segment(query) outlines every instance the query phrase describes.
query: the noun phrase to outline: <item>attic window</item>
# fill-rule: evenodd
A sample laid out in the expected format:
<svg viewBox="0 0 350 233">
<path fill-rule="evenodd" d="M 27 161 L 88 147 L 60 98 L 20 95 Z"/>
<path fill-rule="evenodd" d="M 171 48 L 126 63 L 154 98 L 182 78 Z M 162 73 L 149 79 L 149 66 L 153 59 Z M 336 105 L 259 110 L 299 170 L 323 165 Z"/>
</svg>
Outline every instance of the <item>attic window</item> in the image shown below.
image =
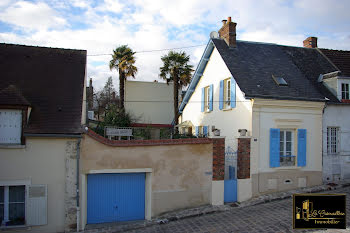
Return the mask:
<svg viewBox="0 0 350 233">
<path fill-rule="evenodd" d="M 288 86 L 288 84 L 283 77 L 278 77 L 274 75 L 272 75 L 273 80 L 275 81 L 277 85 L 282 86 Z"/>
</svg>

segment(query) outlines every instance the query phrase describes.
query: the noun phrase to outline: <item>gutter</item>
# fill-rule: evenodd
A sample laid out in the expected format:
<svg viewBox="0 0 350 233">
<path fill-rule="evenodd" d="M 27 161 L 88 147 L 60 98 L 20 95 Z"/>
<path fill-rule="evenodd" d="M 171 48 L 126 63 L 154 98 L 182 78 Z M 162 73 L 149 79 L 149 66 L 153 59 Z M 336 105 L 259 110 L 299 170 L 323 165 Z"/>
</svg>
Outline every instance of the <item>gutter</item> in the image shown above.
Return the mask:
<svg viewBox="0 0 350 233">
<path fill-rule="evenodd" d="M 262 95 L 254 94 L 256 95 L 246 95 L 245 98 L 250 99 L 259 98 L 268 99 L 285 100 L 292 100 L 309 101 L 324 102 L 328 102 L 327 101 L 326 99 L 313 98 L 295 97 L 289 97 L 283 96 L 277 97 L 279 96 Z"/>
<path fill-rule="evenodd" d="M 82 138 L 82 135 L 80 134 L 40 134 L 28 133 L 24 133 L 24 136 L 27 137 L 41 137 L 58 138 Z"/>
<path fill-rule="evenodd" d="M 79 228 L 80 212 L 80 206 L 79 197 L 80 199 L 79 190 L 80 189 L 79 182 L 79 174 L 80 152 L 80 148 L 81 138 L 79 138 L 77 143 L 77 147 L 76 166 L 77 171 L 76 174 L 76 201 L 77 219 L 77 223 L 76 228 L 78 233 L 79 232 Z"/>
</svg>

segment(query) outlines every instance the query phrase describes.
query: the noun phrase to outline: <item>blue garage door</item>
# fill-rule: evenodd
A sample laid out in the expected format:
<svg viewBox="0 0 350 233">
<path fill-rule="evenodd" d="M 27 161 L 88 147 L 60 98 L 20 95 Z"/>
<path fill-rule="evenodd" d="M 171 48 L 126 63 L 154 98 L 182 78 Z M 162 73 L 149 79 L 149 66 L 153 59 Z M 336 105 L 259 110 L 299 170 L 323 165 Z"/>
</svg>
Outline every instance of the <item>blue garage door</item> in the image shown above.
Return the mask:
<svg viewBox="0 0 350 233">
<path fill-rule="evenodd" d="M 90 224 L 95 223 L 114 222 L 136 220 L 142 220 L 145 216 L 145 173 L 120 173 L 116 174 L 89 174 L 88 177 L 87 204 L 87 223 Z"/>
</svg>

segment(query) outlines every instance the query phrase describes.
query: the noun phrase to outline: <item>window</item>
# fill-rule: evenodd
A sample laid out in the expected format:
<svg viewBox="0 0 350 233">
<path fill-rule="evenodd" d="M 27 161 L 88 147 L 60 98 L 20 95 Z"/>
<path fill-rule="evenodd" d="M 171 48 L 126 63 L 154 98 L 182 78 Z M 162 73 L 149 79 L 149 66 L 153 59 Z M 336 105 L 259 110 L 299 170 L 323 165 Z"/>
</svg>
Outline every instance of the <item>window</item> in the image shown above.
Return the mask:
<svg viewBox="0 0 350 233">
<path fill-rule="evenodd" d="M 295 158 L 293 146 L 293 131 L 291 130 L 280 130 L 280 166 L 295 166 Z"/>
<path fill-rule="evenodd" d="M 208 126 L 196 126 L 195 129 L 195 136 L 200 137 L 208 137 L 209 135 L 208 130 Z"/>
<path fill-rule="evenodd" d="M 337 154 L 338 152 L 338 137 L 339 128 L 335 127 L 328 127 L 327 130 L 327 153 L 330 154 Z"/>
<path fill-rule="evenodd" d="M 24 184 L 19 186 L 0 186 L 0 218 L 1 226 L 12 226 L 25 225 L 25 188 Z"/>
<path fill-rule="evenodd" d="M 226 79 L 225 82 L 225 89 L 224 100 L 225 108 L 231 108 L 230 104 L 231 102 L 231 79 Z"/>
<path fill-rule="evenodd" d="M 288 84 L 283 77 L 279 77 L 279 76 L 272 75 L 272 77 L 275 82 L 278 86 L 288 86 Z"/>
<path fill-rule="evenodd" d="M 346 100 L 350 99 L 349 96 L 349 84 L 347 83 L 342 83 L 341 86 L 341 91 L 342 99 L 346 99 Z"/>
<path fill-rule="evenodd" d="M 306 166 L 307 158 L 307 129 L 296 129 L 298 130 L 290 129 L 286 129 L 270 128 L 270 167 L 293 166 L 297 165 L 298 167 L 302 167 Z"/>
<path fill-rule="evenodd" d="M 21 144 L 22 124 L 22 111 L 20 110 L 6 109 L 0 109 L 0 144 Z"/>
<path fill-rule="evenodd" d="M 209 112 L 213 110 L 213 85 L 209 85 L 209 86 L 202 88 L 201 108 L 201 112 Z"/>
</svg>

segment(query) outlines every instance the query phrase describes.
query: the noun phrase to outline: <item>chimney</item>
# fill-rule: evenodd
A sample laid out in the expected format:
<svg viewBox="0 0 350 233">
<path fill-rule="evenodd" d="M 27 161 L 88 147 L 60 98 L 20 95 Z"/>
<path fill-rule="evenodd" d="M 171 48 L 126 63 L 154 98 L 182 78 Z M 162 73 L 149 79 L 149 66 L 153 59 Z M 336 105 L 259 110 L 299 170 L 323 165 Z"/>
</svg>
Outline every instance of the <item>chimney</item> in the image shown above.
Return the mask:
<svg viewBox="0 0 350 233">
<path fill-rule="evenodd" d="M 90 78 L 89 85 L 89 87 L 92 87 L 92 78 Z"/>
<path fill-rule="evenodd" d="M 226 20 L 222 20 L 223 25 L 221 29 L 219 31 L 220 38 L 224 39 L 228 46 L 234 48 L 236 47 L 236 26 L 237 24 L 231 21 L 231 17 L 227 17 L 229 18 Z"/>
<path fill-rule="evenodd" d="M 309 37 L 303 41 L 303 47 L 310 48 L 317 48 L 317 37 Z"/>
<path fill-rule="evenodd" d="M 116 94 L 113 90 L 112 95 L 112 99 L 115 100 L 116 98 Z"/>
</svg>

